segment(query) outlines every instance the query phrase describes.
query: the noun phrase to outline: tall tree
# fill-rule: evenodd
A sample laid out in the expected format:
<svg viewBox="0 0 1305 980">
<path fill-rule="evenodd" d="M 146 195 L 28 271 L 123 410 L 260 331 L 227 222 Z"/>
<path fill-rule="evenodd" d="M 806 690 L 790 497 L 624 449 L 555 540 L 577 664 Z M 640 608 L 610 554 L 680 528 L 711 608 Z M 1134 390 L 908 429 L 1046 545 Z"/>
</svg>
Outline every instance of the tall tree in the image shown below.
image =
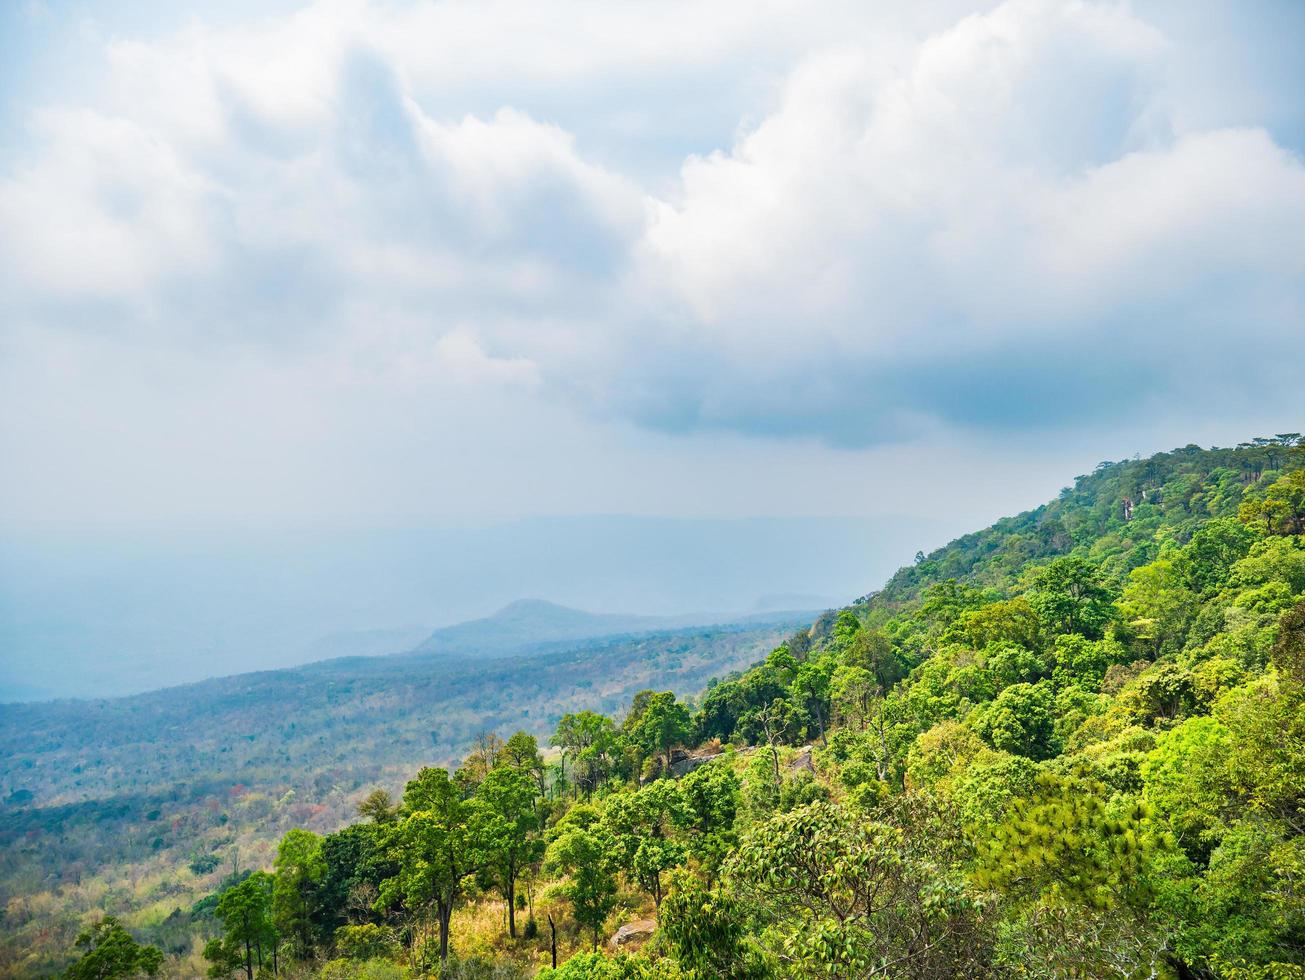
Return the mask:
<svg viewBox="0 0 1305 980">
<path fill-rule="evenodd" d="M 274 878 L 266 872 L 258 871 L 227 889 L 219 897 L 215 910 L 216 917 L 222 922 L 223 934 L 209 941 L 204 950 L 204 955 L 211 963 L 210 976 L 225 976 L 242 969 L 247 980 L 252 980 L 267 959 L 275 971 L 279 938 L 273 916 Z"/>
<path fill-rule="evenodd" d="M 501 766 L 489 772 L 479 786 L 474 800 L 475 814 L 474 830 L 483 848 L 486 865 L 507 902 L 509 936 L 515 940 L 517 936 L 515 917 L 517 881 L 523 869 L 542 857 L 542 840 L 538 837 L 539 821 L 535 805 L 535 784 L 528 772 L 514 767 Z"/>
<path fill-rule="evenodd" d="M 616 898 L 616 881 L 614 875 L 614 842 L 602 826 L 597 812 L 590 806 L 574 806 L 558 824 L 546 854 L 546 869 L 565 876 L 557 891 L 572 907 L 573 914 L 581 929 L 590 931 L 593 949 L 597 949 L 603 925 L 615 906 Z"/>
<path fill-rule="evenodd" d="M 395 818 L 396 810 L 389 792 L 382 788 L 377 788 L 358 804 L 357 809 L 359 815 L 372 820 L 375 824 L 385 824 L 390 822 Z"/>
<path fill-rule="evenodd" d="M 552 739 L 552 744 L 562 750 L 563 766 L 569 761 L 572 768 L 572 780 L 577 789 L 588 795 L 595 791 L 608 776 L 616 740 L 615 726 L 611 719 L 592 711 L 584 711 L 562 715 Z"/>
<path fill-rule="evenodd" d="M 683 863 L 685 848 L 675 838 L 675 828 L 688 824 L 693 818 L 675 781 L 662 778 L 634 792 L 613 794 L 603 801 L 603 826 L 610 832 L 621 868 L 651 896 L 655 905 L 659 905 L 663 896 L 663 873 Z"/>
<path fill-rule="evenodd" d="M 790 743 L 800 727 L 800 714 L 789 700 L 782 698 L 775 699 L 751 711 L 740 720 L 740 728 L 754 741 L 766 746 L 771 756 L 775 789 L 780 790 L 782 782 L 779 758 L 779 747 Z"/>
<path fill-rule="evenodd" d="M 288 832 L 280 842 L 274 865 L 273 912 L 278 931 L 289 940 L 295 955 L 306 958 L 314 947 L 313 919 L 316 908 L 317 889 L 328 869 L 322 852 L 322 838 L 307 830 L 295 829 Z"/>
<path fill-rule="evenodd" d="M 857 817 L 833 803 L 815 803 L 777 816 L 749 832 L 725 868 L 723 892 L 752 910 L 760 927 L 753 934 L 787 966 L 784 975 L 806 977 L 947 977 L 984 975 L 975 903 L 964 894 L 955 876 L 934 864 L 897 826 Z"/>
<path fill-rule="evenodd" d="M 682 818 L 685 822 L 690 853 L 697 859 L 700 870 L 710 887 L 715 883 L 721 864 L 737 842 L 734 828 L 740 797 L 740 779 L 727 764 L 713 763 L 694 770 L 675 784 L 684 804 Z"/>
<path fill-rule="evenodd" d="M 399 868 L 398 874 L 382 883 L 380 904 L 387 905 L 400 899 L 413 912 L 434 912 L 438 923 L 440 960 L 443 965 L 448 960 L 450 916 L 463 895 L 463 878 L 479 870 L 485 861 L 483 847 L 469 825 L 470 809 L 459 788 L 444 769 L 426 767 L 406 786 L 403 805 L 404 815 L 387 833 L 390 855 Z"/>
</svg>

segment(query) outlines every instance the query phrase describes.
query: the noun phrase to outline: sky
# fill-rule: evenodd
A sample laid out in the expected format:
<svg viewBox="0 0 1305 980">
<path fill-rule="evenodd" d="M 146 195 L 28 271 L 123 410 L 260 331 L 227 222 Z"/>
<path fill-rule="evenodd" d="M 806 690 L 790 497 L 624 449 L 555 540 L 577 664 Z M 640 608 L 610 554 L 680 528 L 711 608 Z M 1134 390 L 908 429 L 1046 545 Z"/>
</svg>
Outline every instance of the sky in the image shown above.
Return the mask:
<svg viewBox="0 0 1305 980">
<path fill-rule="evenodd" d="M 0 9 L 0 531 L 39 551 L 47 541 L 166 543 L 183 537 L 472 526 L 554 517 L 854 519 L 958 533 L 1042 501 L 1102 460 L 1300 429 L 1305 412 L 1305 4 L 1204 0 L 816 3 L 757 0 L 532 3 L 519 0 L 232 2 L 13 0 Z"/>
</svg>

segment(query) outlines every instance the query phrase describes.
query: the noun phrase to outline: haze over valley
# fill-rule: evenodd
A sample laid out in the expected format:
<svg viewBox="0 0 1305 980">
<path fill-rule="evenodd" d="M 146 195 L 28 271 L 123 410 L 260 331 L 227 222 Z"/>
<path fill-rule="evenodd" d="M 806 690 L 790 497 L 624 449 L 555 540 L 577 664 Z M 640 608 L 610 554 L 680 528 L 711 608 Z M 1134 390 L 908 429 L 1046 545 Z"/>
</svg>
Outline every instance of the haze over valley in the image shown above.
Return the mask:
<svg viewBox="0 0 1305 980">
<path fill-rule="evenodd" d="M 416 647 L 432 630 L 491 613 L 520 598 L 539 598 L 597 613 L 724 622 L 758 612 L 826 609 L 848 602 L 882 582 L 923 544 L 945 540 L 944 519 L 822 518 L 716 520 L 595 517 L 536 519 L 486 526 L 423 530 L 179 534 L 164 540 L 118 535 L 9 535 L 0 551 L 0 701 L 113 696 L 240 672 L 288 666 L 341 656 L 396 653 Z"/>
</svg>

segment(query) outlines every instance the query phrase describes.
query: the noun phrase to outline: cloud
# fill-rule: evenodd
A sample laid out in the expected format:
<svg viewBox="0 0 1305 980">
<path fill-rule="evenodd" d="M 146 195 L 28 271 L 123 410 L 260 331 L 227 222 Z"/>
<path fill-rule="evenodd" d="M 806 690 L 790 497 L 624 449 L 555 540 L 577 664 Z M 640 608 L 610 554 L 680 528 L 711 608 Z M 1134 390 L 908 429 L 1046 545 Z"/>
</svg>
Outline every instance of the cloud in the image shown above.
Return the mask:
<svg viewBox="0 0 1305 980">
<path fill-rule="evenodd" d="M 1282 380 L 1250 369 L 1258 356 L 1243 343 L 1248 326 L 1276 347 L 1302 353 L 1305 166 L 1257 127 L 1177 133 L 1159 98 L 1168 46 L 1159 33 L 1121 7 L 1015 1 L 923 41 L 900 73 L 886 72 L 854 48 L 814 56 L 791 75 L 777 109 L 729 150 L 687 161 L 676 198 L 658 203 L 641 255 L 652 282 L 680 298 L 698 344 L 717 359 L 711 373 L 638 386 L 663 390 L 673 405 L 632 405 L 654 423 L 682 417 L 686 424 L 806 432 L 838 441 L 864 442 L 925 429 L 932 423 L 978 426 L 1060 424 L 1099 419 L 1149 396 L 1187 400 L 1182 376 L 1213 374 L 1236 382 Z"/>
<path fill-rule="evenodd" d="M 510 432 L 503 412 L 567 422 L 572 444 L 640 428 L 639 440 L 710 434 L 841 447 L 1089 431 L 1152 412 L 1212 424 L 1242 401 L 1288 416 L 1305 408 L 1290 366 L 1305 358 L 1305 178 L 1289 41 L 1270 27 L 1291 14 L 1272 4 L 1258 20 L 1227 4 L 1207 31 L 1162 0 L 1129 5 L 1081 0 L 797 7 L 785 3 L 576 5 L 573 18 L 508 1 L 393 5 L 321 0 L 290 14 L 136 35 L 105 31 L 100 84 L 62 89 L 31 104 L 23 136 L 0 160 L 0 336 L 15 377 L 32 368 L 23 398 L 54 399 L 70 375 L 116 399 L 140 362 L 193 379 L 213 363 L 229 400 L 250 375 L 249 432 L 267 412 L 298 420 L 324 448 L 334 432 L 378 422 L 362 407 L 352 422 L 335 407 L 403 401 L 402 419 L 429 418 L 470 445 L 485 419 Z M 397 458 L 429 436 L 403 423 L 386 435 Z M 142 408 L 132 425 L 159 428 L 160 446 L 186 438 Z M 276 457 L 275 433 L 258 435 L 258 460 Z M 10 430 L 4 440 L 34 454 L 35 436 Z M 72 430 L 48 440 L 67 454 L 78 437 Z M 148 454 L 149 432 L 133 432 L 130 451 Z"/>
<path fill-rule="evenodd" d="M 472 384 L 485 381 L 531 386 L 539 383 L 537 365 L 525 358 L 497 358 L 488 354 L 474 335 L 466 329 L 455 329 L 439 339 L 433 350 L 434 362 L 459 382 Z"/>
</svg>

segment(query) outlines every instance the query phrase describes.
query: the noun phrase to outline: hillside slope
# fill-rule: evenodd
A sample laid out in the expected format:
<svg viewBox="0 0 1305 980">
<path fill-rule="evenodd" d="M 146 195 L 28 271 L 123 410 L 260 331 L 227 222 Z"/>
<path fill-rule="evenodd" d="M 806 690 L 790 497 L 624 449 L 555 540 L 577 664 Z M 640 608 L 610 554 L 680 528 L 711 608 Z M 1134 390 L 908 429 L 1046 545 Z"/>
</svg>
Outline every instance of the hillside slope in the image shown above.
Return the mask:
<svg viewBox="0 0 1305 980">
<path fill-rule="evenodd" d="M 1305 445 L 1293 434 L 1228 450 L 1185 450 L 1100 466 L 1051 503 L 955 541 L 897 574 L 884 589 L 795 633 L 758 663 L 711 682 L 697 702 L 646 689 L 621 703 L 611 688 L 572 698 L 548 738 L 561 755 L 544 757 L 531 731 L 482 738 L 456 769 L 421 768 L 398 797 L 371 796 L 364 820 L 331 834 L 288 832 L 273 864 L 265 851 L 254 875 L 207 866 L 210 898 L 162 917 L 172 893 L 135 910 L 128 926 L 165 946 L 175 970 L 234 976 L 256 965 L 236 923 L 212 912 L 238 900 L 264 918 L 259 937 L 286 958 L 282 968 L 300 977 L 485 976 L 558 980 L 814 977 L 1148 977 L 1166 980 L 1276 980 L 1305 974 L 1305 588 Z M 621 923 L 656 939 L 635 956 L 594 951 Z M 312 821 L 290 798 L 262 801 L 248 815 L 284 829 L 279 813 Z M 560 661 L 510 692 L 571 683 L 576 661 Z M 38 915 L 24 908 L 6 924 L 18 935 L 34 936 Z M 213 827 L 207 858 L 228 862 L 233 848 Z M 217 936 L 201 958 L 196 937 Z"/>
<path fill-rule="evenodd" d="M 481 732 L 523 727 L 545 738 L 563 712 L 591 706 L 614 712 L 639 689 L 654 685 L 693 695 L 721 670 L 749 666 L 799 624 L 780 616 L 765 621 L 547 644 L 529 654 L 484 660 L 440 653 L 341 659 L 303 667 L 239 675 L 125 698 L 0 706 L 0 889 L 12 911 L 0 920 L 0 975 L 28 976 L 64 953 L 85 914 L 98 907 L 157 925 L 204 895 L 234 861 L 255 866 L 269 861 L 277 837 L 292 826 L 331 832 L 351 817 L 362 789 L 382 784 L 396 789 L 418 765 L 455 763 Z"/>
<path fill-rule="evenodd" d="M 868 598 L 874 608 L 891 608 L 919 598 L 927 587 L 952 578 L 974 585 L 1008 591 L 1027 565 L 1077 551 L 1098 561 L 1114 579 L 1155 558 L 1161 546 L 1155 535 L 1163 528 L 1168 536 L 1181 540 L 1209 518 L 1235 516 L 1245 493 L 1282 466 L 1299 467 L 1299 457 L 1288 445 L 1272 444 L 1206 449 L 1193 445 L 1147 458 L 1100 463 L 1091 474 L 1080 476 L 1056 500 L 951 542 L 896 572 L 883 588 Z M 1285 443 L 1298 434 L 1290 433 L 1282 437 Z"/>
</svg>

